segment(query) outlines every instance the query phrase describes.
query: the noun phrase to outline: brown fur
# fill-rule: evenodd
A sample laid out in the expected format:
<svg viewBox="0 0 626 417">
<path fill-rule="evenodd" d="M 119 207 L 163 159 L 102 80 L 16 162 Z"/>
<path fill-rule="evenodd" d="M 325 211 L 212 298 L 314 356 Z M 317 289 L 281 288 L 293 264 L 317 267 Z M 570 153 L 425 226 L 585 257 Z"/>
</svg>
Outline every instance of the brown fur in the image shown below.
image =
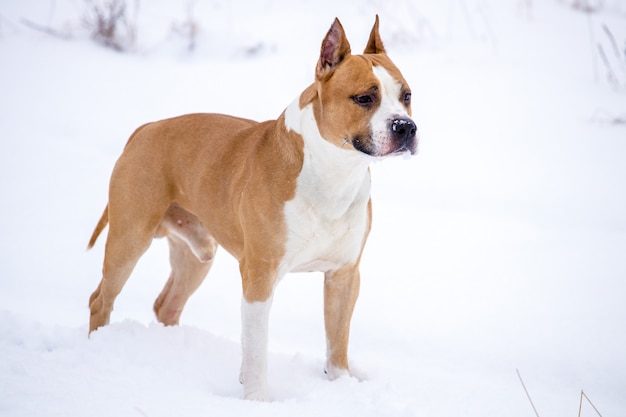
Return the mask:
<svg viewBox="0 0 626 417">
<path fill-rule="evenodd" d="M 178 207 L 179 215 L 194 216 L 202 227 L 207 240 L 214 239 L 245 265 L 244 296 L 249 301 L 265 300 L 274 284 L 266 282 L 266 269 L 275 270 L 282 255 L 285 236 L 281 214 L 282 204 L 294 196 L 295 181 L 302 165 L 302 140 L 297 134 L 285 132 L 284 123 L 268 122 L 260 123 L 230 116 L 211 114 L 192 114 L 143 125 L 134 133 L 116 164 L 111 178 L 109 203 L 90 240 L 91 247 L 108 220 L 109 229 L 103 269 L 103 281 L 90 299 L 91 316 L 90 331 L 108 323 L 114 300 L 138 259 L 148 247 L 153 237 L 166 235 L 177 256 L 172 257 L 172 274 L 161 299 L 177 298 L 171 304 L 155 303 L 157 317 L 172 314 L 160 312 L 164 308 L 180 312 L 187 299 L 166 296 L 169 291 L 177 293 L 187 280 L 197 282 L 208 267 L 189 255 L 190 248 L 179 244 L 181 239 L 171 232 L 176 221 L 167 222 L 171 206 Z M 277 173 L 287 181 L 276 181 Z"/>
</svg>

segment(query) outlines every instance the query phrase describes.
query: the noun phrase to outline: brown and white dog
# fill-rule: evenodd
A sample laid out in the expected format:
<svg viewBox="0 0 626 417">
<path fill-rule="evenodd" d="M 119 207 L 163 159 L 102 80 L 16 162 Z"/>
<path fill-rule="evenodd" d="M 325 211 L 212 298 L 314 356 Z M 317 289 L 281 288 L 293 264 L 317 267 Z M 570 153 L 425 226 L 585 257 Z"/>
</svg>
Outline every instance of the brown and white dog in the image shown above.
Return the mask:
<svg viewBox="0 0 626 417">
<path fill-rule="evenodd" d="M 167 237 L 170 249 L 171 275 L 153 307 L 159 321 L 167 325 L 177 324 L 186 301 L 207 275 L 219 244 L 239 260 L 243 291 L 242 310 L 242 361 L 240 378 L 246 399 L 268 400 L 267 371 L 268 318 L 275 286 L 288 271 L 324 271 L 324 309 L 327 344 L 326 371 L 331 380 L 349 374 L 347 354 L 350 321 L 359 290 L 359 262 L 371 225 L 370 181 L 369 164 L 374 160 L 393 155 L 417 153 L 416 126 L 410 118 L 411 91 L 405 79 L 386 54 L 378 32 L 378 16 L 363 55 L 353 55 L 341 24 L 336 18 L 322 43 L 314 81 L 276 120 L 261 122 L 217 114 L 191 114 L 143 125 L 132 134 L 115 166 L 110 180 L 109 201 L 89 243 L 90 249 L 103 229 L 109 224 L 101 282 L 90 298 L 90 333 L 109 322 L 114 302 L 137 262 L 155 237 Z"/>
</svg>

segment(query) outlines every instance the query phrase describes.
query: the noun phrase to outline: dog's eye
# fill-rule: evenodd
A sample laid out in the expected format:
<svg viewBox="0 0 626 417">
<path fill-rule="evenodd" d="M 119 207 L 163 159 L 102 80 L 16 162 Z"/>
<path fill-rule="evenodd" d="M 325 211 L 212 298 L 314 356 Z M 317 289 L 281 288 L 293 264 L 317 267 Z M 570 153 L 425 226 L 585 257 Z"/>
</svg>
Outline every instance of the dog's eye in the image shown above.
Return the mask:
<svg viewBox="0 0 626 417">
<path fill-rule="evenodd" d="M 404 92 L 403 100 L 404 102 L 407 106 L 411 104 L 411 93 L 409 92 L 405 93 Z"/>
<path fill-rule="evenodd" d="M 355 103 L 356 103 L 361 106 L 368 107 L 373 103 L 373 99 L 372 99 L 371 95 L 358 95 L 360 96 L 356 96 L 352 97 Z"/>
</svg>

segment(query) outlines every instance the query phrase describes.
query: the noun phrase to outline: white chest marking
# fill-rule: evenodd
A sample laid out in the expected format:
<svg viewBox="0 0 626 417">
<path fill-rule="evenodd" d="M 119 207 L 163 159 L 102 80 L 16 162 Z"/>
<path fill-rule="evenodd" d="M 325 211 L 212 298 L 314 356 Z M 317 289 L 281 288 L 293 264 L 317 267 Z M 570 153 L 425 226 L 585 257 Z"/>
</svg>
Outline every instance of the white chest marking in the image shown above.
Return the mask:
<svg viewBox="0 0 626 417">
<path fill-rule="evenodd" d="M 295 197 L 286 203 L 284 209 L 288 231 L 285 257 L 282 265 L 289 271 L 330 271 L 357 260 L 367 231 L 368 217 L 367 205 L 370 197 L 370 178 L 368 166 L 371 160 L 369 156 L 355 151 L 342 149 L 324 140 L 321 136 L 314 117 L 312 104 L 300 110 L 297 98 L 287 109 L 285 119 L 287 128 L 301 134 L 304 140 L 304 161 L 302 170 L 297 180 Z"/>
</svg>

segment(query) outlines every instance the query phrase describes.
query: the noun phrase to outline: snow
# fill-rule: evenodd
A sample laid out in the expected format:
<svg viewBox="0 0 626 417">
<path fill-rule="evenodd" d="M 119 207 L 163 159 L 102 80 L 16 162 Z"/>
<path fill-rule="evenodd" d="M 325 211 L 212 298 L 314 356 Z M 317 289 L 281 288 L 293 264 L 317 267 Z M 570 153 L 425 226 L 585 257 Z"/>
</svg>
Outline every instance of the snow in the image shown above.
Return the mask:
<svg viewBox="0 0 626 417">
<path fill-rule="evenodd" d="M 607 1 L 600 12 L 589 15 L 558 1 L 339 2 L 335 1 L 173 1 L 129 2 L 137 27 L 137 41 L 131 53 L 118 53 L 94 44 L 81 24 L 84 3 L 68 0 L 44 2 L 7 0 L 0 6 L 0 179 L 2 235 L 0 242 L 0 416 L 166 416 L 170 415 L 329 416 L 534 416 L 515 369 L 519 371 L 540 416 L 576 416 L 582 389 L 604 417 L 626 416 L 626 216 L 626 131 L 622 122 L 626 111 L 625 83 L 610 84 L 591 39 L 611 49 L 601 25 L 606 23 L 623 49 L 626 12 L 625 2 Z M 262 120 L 276 117 L 311 80 L 319 44 L 335 15 L 341 19 L 355 52 L 364 46 L 376 12 L 380 14 L 382 36 L 388 51 L 413 89 L 413 116 L 421 133 L 420 154 L 410 160 L 392 159 L 373 165 L 374 224 L 362 263 L 362 286 L 352 325 L 350 351 L 354 377 L 329 382 L 323 374 L 325 348 L 322 311 L 322 281 L 319 274 L 295 274 L 282 281 L 275 294 L 270 323 L 269 370 L 270 403 L 244 402 L 238 378 L 240 359 L 240 286 L 236 262 L 221 249 L 209 277 L 188 303 L 178 328 L 156 324 L 150 307 L 169 274 L 165 242 L 157 241 L 142 259 L 116 303 L 111 324 L 87 338 L 88 298 L 100 279 L 104 238 L 88 253 L 86 243 L 104 207 L 109 174 L 130 133 L 141 123 L 190 112 L 222 112 Z M 66 41 L 24 26 L 23 18 L 71 36 Z M 182 29 L 190 19 L 199 27 L 192 51 Z M 583 401 L 581 416 L 596 416 L 589 402 Z"/>
</svg>

